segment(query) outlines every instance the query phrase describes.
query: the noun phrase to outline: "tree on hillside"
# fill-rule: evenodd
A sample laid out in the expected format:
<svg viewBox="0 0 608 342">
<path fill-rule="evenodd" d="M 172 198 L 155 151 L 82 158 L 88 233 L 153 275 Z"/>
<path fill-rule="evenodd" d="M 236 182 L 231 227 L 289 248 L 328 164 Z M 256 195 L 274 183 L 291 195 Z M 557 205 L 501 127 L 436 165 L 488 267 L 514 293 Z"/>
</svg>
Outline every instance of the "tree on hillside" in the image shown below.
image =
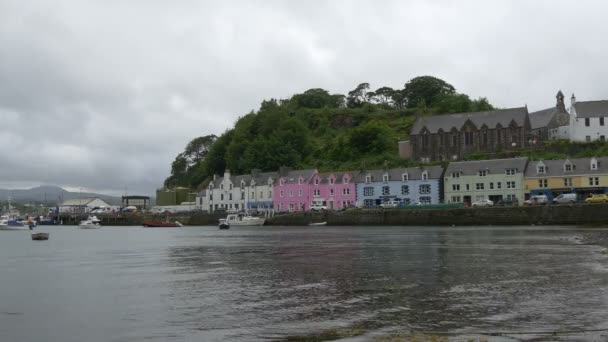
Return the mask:
<svg viewBox="0 0 608 342">
<path fill-rule="evenodd" d="M 350 133 L 348 142 L 353 151 L 363 154 L 370 153 L 383 153 L 391 148 L 390 134 L 390 130 L 385 123 L 376 121 L 369 121 L 353 129 Z"/>
<path fill-rule="evenodd" d="M 487 98 L 483 97 L 481 97 L 476 100 L 473 100 L 471 106 L 471 110 L 476 112 L 479 111 L 486 111 L 493 110 L 496 108 L 490 104 Z"/>
<path fill-rule="evenodd" d="M 347 107 L 352 108 L 359 108 L 365 103 L 369 102 L 369 96 L 370 98 L 369 90 L 370 86 L 369 83 L 361 83 L 353 90 L 348 93 L 347 100 Z"/>
<path fill-rule="evenodd" d="M 455 88 L 448 83 L 438 78 L 431 76 L 422 76 L 411 79 L 406 85 L 405 83 L 404 92 L 408 100 L 407 108 L 417 108 L 423 106 L 434 107 L 440 96 L 445 95 L 451 95 L 455 93 Z"/>
<path fill-rule="evenodd" d="M 393 97 L 395 94 L 395 90 L 392 88 L 388 87 L 383 87 L 377 89 L 377 90 L 373 92 L 373 98 L 377 103 L 382 104 L 388 107 L 388 106 L 392 106 L 393 102 Z"/>
<path fill-rule="evenodd" d="M 198 137 L 190 141 L 183 152 L 177 155 L 171 166 L 171 174 L 165 181 L 165 186 L 185 185 L 189 185 L 187 179 L 189 174 L 193 167 L 204 160 L 208 154 L 211 147 L 217 138 L 214 134 L 210 135 Z"/>
<path fill-rule="evenodd" d="M 335 94 L 331 95 L 328 91 L 320 88 L 314 88 L 308 90 L 301 94 L 297 94 L 292 97 L 291 101 L 296 104 L 297 108 L 338 108 L 343 107 L 344 99 L 344 95 L 339 94 Z"/>
</svg>

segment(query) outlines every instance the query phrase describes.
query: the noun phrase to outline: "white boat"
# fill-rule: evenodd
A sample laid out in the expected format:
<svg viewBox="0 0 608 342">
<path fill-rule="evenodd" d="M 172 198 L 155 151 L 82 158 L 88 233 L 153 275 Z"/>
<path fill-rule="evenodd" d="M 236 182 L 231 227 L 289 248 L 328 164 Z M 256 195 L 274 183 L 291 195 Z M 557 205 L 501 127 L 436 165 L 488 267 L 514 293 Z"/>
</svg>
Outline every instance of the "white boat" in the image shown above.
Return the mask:
<svg viewBox="0 0 608 342">
<path fill-rule="evenodd" d="M 265 218 L 261 217 L 256 217 L 244 214 L 229 214 L 225 220 L 225 223 L 229 226 L 261 226 L 265 223 Z"/>
<path fill-rule="evenodd" d="M 13 207 L 12 209 L 10 198 L 8 200 L 8 213 L 4 215 L 0 216 L 0 230 L 31 230 L 30 225 L 34 225 L 31 222 L 18 218 L 17 214 L 13 212 Z"/>
<path fill-rule="evenodd" d="M 327 222 L 320 222 L 316 223 L 309 223 L 308 226 L 323 226 L 327 225 Z"/>
<path fill-rule="evenodd" d="M 95 216 L 90 216 L 85 220 L 81 221 L 78 225 L 79 228 L 84 229 L 96 229 L 101 228 L 101 220 L 100 220 Z"/>
</svg>

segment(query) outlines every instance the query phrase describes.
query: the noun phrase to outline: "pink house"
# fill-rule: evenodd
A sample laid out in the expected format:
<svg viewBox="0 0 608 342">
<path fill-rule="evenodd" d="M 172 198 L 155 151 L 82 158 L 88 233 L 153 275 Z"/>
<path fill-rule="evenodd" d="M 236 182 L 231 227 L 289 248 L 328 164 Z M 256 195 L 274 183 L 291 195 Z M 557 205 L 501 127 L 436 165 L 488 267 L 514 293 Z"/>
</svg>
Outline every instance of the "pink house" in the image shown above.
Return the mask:
<svg viewBox="0 0 608 342">
<path fill-rule="evenodd" d="M 318 173 L 312 176 L 310 187 L 311 200 L 325 202 L 328 209 L 341 209 L 350 207 L 355 205 L 356 199 L 356 189 L 353 175 L 349 172 L 332 172 L 328 173 Z"/>
<path fill-rule="evenodd" d="M 280 212 L 291 211 L 307 211 L 310 207 L 312 195 L 310 192 L 309 184 L 313 176 L 318 173 L 316 169 L 309 169 L 307 170 L 299 170 L 284 172 L 280 173 L 278 181 L 274 183 L 273 192 L 273 205 L 275 209 Z"/>
</svg>

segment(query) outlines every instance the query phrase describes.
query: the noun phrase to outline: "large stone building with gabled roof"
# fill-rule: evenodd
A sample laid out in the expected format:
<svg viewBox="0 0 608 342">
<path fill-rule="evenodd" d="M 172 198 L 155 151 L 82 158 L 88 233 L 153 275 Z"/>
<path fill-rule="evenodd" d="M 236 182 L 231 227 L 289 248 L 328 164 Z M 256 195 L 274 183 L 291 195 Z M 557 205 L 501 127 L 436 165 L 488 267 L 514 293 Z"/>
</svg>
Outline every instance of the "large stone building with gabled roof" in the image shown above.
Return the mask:
<svg viewBox="0 0 608 342">
<path fill-rule="evenodd" d="M 439 115 L 418 118 L 413 125 L 410 135 L 410 140 L 413 159 L 424 162 L 437 161 L 458 160 L 472 153 L 495 152 L 503 150 L 518 149 L 525 147 L 531 142 L 530 132 L 531 128 L 527 107 L 513 108 L 480 112 Z"/>
</svg>

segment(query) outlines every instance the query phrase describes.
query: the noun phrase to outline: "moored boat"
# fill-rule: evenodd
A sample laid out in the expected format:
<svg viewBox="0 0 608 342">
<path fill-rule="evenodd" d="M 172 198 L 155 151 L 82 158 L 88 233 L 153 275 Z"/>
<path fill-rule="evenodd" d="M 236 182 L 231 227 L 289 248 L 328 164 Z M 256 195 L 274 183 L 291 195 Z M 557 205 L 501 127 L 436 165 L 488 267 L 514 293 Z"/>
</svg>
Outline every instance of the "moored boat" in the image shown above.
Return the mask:
<svg viewBox="0 0 608 342">
<path fill-rule="evenodd" d="M 81 221 L 78 225 L 79 228 L 84 229 L 97 229 L 101 228 L 101 220 L 100 220 L 95 216 L 90 216 L 85 220 Z"/>
<path fill-rule="evenodd" d="M 219 229 L 229 229 L 230 227 L 230 225 L 226 219 L 219 219 Z"/>
<path fill-rule="evenodd" d="M 48 240 L 50 234 L 48 233 L 39 232 L 37 233 L 33 233 L 31 234 L 32 238 L 32 240 L 39 240 L 37 241 L 44 240 Z"/>
<path fill-rule="evenodd" d="M 309 223 L 308 226 L 323 226 L 327 225 L 327 222 L 319 222 L 315 223 Z"/>
<path fill-rule="evenodd" d="M 144 221 L 143 224 L 144 227 L 181 227 L 184 225 L 178 221 L 173 222 L 165 221 Z"/>
<path fill-rule="evenodd" d="M 229 214 L 225 220 L 229 226 L 262 226 L 265 222 L 265 218 L 261 217 L 256 217 L 245 214 Z"/>
</svg>

